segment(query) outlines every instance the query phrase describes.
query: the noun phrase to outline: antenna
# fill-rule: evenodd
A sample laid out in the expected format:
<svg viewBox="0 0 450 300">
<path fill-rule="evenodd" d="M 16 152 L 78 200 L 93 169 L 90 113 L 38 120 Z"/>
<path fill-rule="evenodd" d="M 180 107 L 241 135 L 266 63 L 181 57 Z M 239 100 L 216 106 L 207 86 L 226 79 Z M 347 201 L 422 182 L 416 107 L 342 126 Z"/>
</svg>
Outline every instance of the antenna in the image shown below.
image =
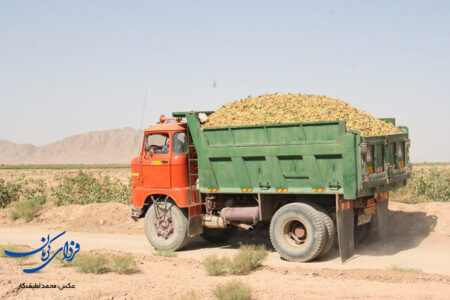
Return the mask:
<svg viewBox="0 0 450 300">
<path fill-rule="evenodd" d="M 143 131 L 143 125 L 145 109 L 147 99 L 148 91 L 147 89 L 145 92 L 145 95 L 143 105 L 141 119 L 141 121 L 139 129 Z M 138 156 L 140 155 L 140 151 L 141 151 L 143 145 L 143 141 L 145 133 L 144 131 L 143 134 L 141 141 L 140 146 L 138 150 Z"/>
</svg>

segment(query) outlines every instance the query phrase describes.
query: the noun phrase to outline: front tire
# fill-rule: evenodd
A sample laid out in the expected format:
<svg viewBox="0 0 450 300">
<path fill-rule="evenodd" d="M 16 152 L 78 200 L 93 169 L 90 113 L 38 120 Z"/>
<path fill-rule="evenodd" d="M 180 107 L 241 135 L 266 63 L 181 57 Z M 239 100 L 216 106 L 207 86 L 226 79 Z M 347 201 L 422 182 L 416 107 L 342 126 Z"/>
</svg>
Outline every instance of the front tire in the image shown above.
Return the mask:
<svg viewBox="0 0 450 300">
<path fill-rule="evenodd" d="M 291 203 L 280 208 L 274 215 L 271 221 L 270 228 L 270 236 L 273 246 L 283 259 L 290 261 L 301 262 L 309 261 L 318 256 L 325 246 L 327 239 L 326 227 L 319 214 L 315 208 L 308 204 L 304 203 Z"/>
<path fill-rule="evenodd" d="M 144 222 L 144 229 L 147 238 L 155 250 L 166 250 L 175 251 L 184 247 L 187 243 L 189 238 L 188 235 L 188 220 L 182 210 L 173 203 L 167 202 L 167 204 L 161 203 L 157 203 L 150 206 L 146 214 Z"/>
</svg>

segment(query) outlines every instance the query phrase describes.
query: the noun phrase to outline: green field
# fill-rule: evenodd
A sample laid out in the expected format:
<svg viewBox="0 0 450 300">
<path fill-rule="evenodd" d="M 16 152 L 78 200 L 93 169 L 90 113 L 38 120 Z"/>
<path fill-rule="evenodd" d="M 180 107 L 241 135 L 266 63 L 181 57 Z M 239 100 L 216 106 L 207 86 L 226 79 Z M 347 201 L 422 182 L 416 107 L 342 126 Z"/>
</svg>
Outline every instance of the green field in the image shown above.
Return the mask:
<svg viewBox="0 0 450 300">
<path fill-rule="evenodd" d="M 20 165 L 0 165 L 0 169 L 9 169 L 13 170 L 18 169 L 107 169 L 126 168 L 130 168 L 130 164 L 26 164 Z"/>
<path fill-rule="evenodd" d="M 0 169 L 9 169 L 13 170 L 18 169 L 107 169 L 126 168 L 130 168 L 130 164 L 30 164 L 10 165 L 4 164 L 0 165 Z M 421 163 L 413 163 L 413 167 L 415 166 L 419 167 L 436 166 L 446 167 L 450 166 L 450 162 L 423 162 Z"/>
<path fill-rule="evenodd" d="M 446 167 L 450 166 L 450 162 L 423 162 L 421 163 L 413 163 L 413 168 L 414 166 L 423 167 L 437 167 L 441 166 L 442 167 Z"/>
</svg>

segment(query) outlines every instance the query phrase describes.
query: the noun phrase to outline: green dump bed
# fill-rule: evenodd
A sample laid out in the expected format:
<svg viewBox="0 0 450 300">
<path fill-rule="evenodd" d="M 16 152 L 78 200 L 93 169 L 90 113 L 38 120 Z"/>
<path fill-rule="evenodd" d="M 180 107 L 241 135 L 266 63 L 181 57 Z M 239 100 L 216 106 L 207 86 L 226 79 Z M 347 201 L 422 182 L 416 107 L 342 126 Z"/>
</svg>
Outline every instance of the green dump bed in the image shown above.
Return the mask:
<svg viewBox="0 0 450 300">
<path fill-rule="evenodd" d="M 404 185 L 410 174 L 408 133 L 387 136 L 361 137 L 358 131 L 345 131 L 345 122 L 341 121 L 288 124 L 209 128 L 202 128 L 197 113 L 174 113 L 174 117 L 185 117 L 191 138 L 197 152 L 198 162 L 199 190 L 203 193 L 254 193 L 315 194 L 343 194 L 346 200 L 393 190 Z"/>
</svg>

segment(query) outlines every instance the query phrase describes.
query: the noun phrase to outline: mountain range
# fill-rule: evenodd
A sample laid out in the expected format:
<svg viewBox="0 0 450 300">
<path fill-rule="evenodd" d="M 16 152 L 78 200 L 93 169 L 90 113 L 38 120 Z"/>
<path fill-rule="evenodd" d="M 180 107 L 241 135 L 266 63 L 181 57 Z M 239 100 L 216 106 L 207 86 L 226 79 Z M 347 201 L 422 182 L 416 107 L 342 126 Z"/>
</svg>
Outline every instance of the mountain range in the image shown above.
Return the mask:
<svg viewBox="0 0 450 300">
<path fill-rule="evenodd" d="M 6 140 L 0 140 L 0 164 L 99 164 L 122 163 L 130 163 L 131 159 L 138 154 L 138 149 L 142 140 L 142 131 L 127 127 L 128 128 L 90 132 L 76 135 L 42 146 L 37 146 L 29 144 L 19 144 Z"/>
</svg>

